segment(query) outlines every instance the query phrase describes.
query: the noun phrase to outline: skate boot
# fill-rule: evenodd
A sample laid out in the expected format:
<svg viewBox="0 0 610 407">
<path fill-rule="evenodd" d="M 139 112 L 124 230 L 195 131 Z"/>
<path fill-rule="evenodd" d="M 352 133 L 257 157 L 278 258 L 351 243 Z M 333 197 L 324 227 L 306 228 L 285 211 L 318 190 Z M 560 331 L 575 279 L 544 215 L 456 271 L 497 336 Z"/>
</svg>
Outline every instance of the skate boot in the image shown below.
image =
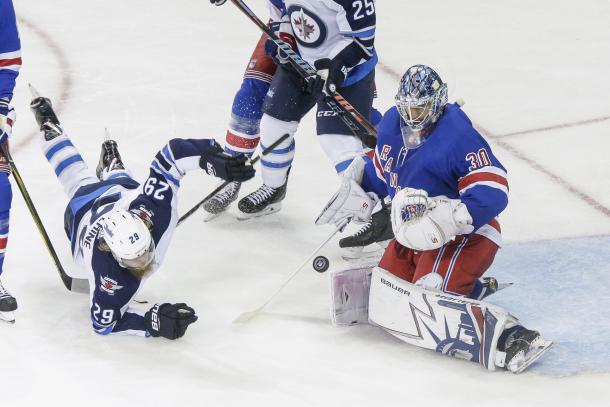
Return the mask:
<svg viewBox="0 0 610 407">
<path fill-rule="evenodd" d="M 36 121 L 39 126 L 40 130 L 44 132 L 44 137 L 46 141 L 50 141 L 63 133 L 63 132 L 58 119 L 53 109 L 50 99 L 41 97 L 35 89 L 30 84 L 30 89 L 32 96 L 30 107 L 35 116 Z"/>
<path fill-rule="evenodd" d="M 96 169 L 96 174 L 98 178 L 102 181 L 104 180 L 104 175 L 112 171 L 117 170 L 124 170 L 125 168 L 120 155 L 117 144 L 114 140 L 105 140 L 101 146 L 101 150 L 100 159 Z"/>
<path fill-rule="evenodd" d="M 390 241 L 394 236 L 390 219 L 390 209 L 382 204 L 381 209 L 372 215 L 371 221 L 362 226 L 355 234 L 342 238 L 339 242 L 339 246 L 345 249 L 342 257 L 346 260 L 364 260 L 369 258 L 372 260 L 380 257 Z"/>
<path fill-rule="evenodd" d="M 228 184 L 216 194 L 202 205 L 203 208 L 206 214 L 204 221 L 209 221 L 215 218 L 227 210 L 231 203 L 237 199 L 239 191 L 241 187 L 241 182 L 233 181 Z"/>
<path fill-rule="evenodd" d="M 3 286 L 0 279 L 0 320 L 6 321 L 11 323 L 15 321 L 13 311 L 17 310 L 17 301 Z"/>
<path fill-rule="evenodd" d="M 278 211 L 281 209 L 281 201 L 286 197 L 287 183 L 286 183 L 276 189 L 265 184 L 264 184 L 256 190 L 240 200 L 238 206 L 240 213 L 238 216 L 238 220 L 243 220 L 268 215 Z"/>
<path fill-rule="evenodd" d="M 498 350 L 502 351 L 506 353 L 504 365 L 506 369 L 514 373 L 520 373 L 535 361 L 541 357 L 551 346 L 553 342 L 543 339 L 537 331 L 527 329 L 521 326 L 518 326 L 511 329 L 505 339 L 501 337 L 499 341 L 502 344 L 498 346 Z"/>
</svg>

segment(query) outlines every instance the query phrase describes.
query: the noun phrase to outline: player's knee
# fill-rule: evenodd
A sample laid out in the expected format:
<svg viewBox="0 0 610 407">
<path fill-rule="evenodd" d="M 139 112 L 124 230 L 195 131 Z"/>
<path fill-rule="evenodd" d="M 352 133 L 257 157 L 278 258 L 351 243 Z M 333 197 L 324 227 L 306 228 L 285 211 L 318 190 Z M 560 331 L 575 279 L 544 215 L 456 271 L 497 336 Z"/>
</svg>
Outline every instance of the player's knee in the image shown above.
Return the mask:
<svg viewBox="0 0 610 407">
<path fill-rule="evenodd" d="M 295 121 L 285 121 L 277 119 L 267 114 L 263 114 L 260 124 L 261 136 L 265 141 L 273 143 L 276 140 L 285 134 L 289 134 L 291 136 L 282 144 L 291 144 L 292 142 L 293 136 L 297 129 L 299 123 Z"/>
<path fill-rule="evenodd" d="M 338 174 L 341 174 L 351 163 L 354 158 L 363 154 L 363 147 L 360 140 L 351 136 L 339 134 L 321 134 L 319 137 L 320 144 L 325 153 L 335 167 Z"/>
</svg>

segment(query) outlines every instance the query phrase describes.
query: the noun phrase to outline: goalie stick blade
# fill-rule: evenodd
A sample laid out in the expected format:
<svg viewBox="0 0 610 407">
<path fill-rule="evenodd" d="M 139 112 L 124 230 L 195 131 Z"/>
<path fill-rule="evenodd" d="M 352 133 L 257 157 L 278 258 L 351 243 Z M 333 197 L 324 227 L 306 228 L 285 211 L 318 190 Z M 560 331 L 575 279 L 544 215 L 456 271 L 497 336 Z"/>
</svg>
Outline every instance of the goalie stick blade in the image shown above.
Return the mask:
<svg viewBox="0 0 610 407">
<path fill-rule="evenodd" d="M 83 293 L 89 293 L 89 283 L 88 279 L 74 278 L 72 278 L 70 289 L 70 291 L 74 292 Z"/>
</svg>

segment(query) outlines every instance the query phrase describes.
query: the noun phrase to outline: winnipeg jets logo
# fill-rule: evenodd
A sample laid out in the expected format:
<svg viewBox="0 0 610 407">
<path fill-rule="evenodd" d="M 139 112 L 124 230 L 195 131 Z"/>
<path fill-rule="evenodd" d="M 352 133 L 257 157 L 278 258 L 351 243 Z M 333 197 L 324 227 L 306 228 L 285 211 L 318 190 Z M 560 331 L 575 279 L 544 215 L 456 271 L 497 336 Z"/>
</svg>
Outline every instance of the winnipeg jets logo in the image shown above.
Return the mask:
<svg viewBox="0 0 610 407">
<path fill-rule="evenodd" d="M 287 11 L 296 39 L 300 46 L 311 48 L 319 47 L 325 40 L 327 35 L 327 29 L 323 21 L 316 15 L 305 8 L 295 5 L 289 7 Z"/>
<path fill-rule="evenodd" d="M 123 288 L 123 286 L 118 285 L 117 281 L 113 280 L 108 277 L 100 277 L 101 284 L 100 287 L 101 290 L 108 293 L 110 295 L 114 295 L 115 291 L 119 290 Z"/>
<path fill-rule="evenodd" d="M 307 18 L 303 16 L 297 18 L 293 20 L 293 26 L 299 31 L 299 35 L 305 39 L 305 40 L 309 40 L 311 35 L 315 32 L 315 26 L 312 24 L 308 24 Z"/>
</svg>

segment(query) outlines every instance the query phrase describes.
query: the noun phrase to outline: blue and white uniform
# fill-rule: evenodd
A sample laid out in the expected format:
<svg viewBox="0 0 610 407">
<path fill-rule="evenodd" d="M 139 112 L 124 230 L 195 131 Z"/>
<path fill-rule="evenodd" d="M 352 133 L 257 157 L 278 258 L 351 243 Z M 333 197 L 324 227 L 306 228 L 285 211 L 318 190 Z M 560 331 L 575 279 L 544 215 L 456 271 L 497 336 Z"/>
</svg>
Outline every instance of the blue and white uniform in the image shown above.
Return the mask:
<svg viewBox="0 0 610 407">
<path fill-rule="evenodd" d="M 474 128 L 470 120 L 457 104 L 448 104 L 443 113 L 424 143 L 416 149 L 409 150 L 405 148 L 401 131 L 401 118 L 395 106 L 386 112 L 379 127 L 378 140 L 373 160 L 368 159 L 362 185 L 364 190 L 375 192 L 382 197 L 388 196 L 393 197 L 397 191 L 406 187 L 425 190 L 430 197 L 443 195 L 452 199 L 460 199 L 466 206 L 473 219 L 474 233 L 485 236 L 500 247 L 501 239 L 499 224 L 495 219 L 505 208 L 508 202 L 508 184 L 506 170 L 493 153 L 489 145 Z"/>
<path fill-rule="evenodd" d="M 313 66 L 316 60 L 327 58 L 332 59 L 353 42 L 358 41 L 365 53 L 366 57 L 359 58 L 353 63 L 346 80 L 342 83 L 342 87 L 350 86 L 367 76 L 373 70 L 378 60 L 374 45 L 376 25 L 375 0 L 285 0 L 286 13 L 289 17 L 301 57 Z"/>
<path fill-rule="evenodd" d="M 172 139 L 156 155 L 150 167 L 149 176 L 143 184 L 138 184 L 126 170 L 118 170 L 108 173 L 102 182 L 89 169 L 68 137 L 62 135 L 50 141 L 42 141 L 43 150 L 70 199 L 65 212 L 65 230 L 71 242 L 72 251 L 75 262 L 87 271 L 90 285 L 90 303 L 93 328 L 99 334 L 126 334 L 147 335 L 143 314 L 130 309 L 130 304 L 147 277 L 154 273 L 163 261 L 178 220 L 177 205 L 177 192 L 182 178 L 188 171 L 199 169 L 199 160 L 202 154 L 215 143 L 213 139 Z M 123 209 L 145 214 L 152 223 L 151 235 L 155 243 L 155 258 L 150 270 L 144 278 L 139 279 L 120 266 L 111 253 L 99 244 L 99 234 L 104 214 L 114 209 Z"/>
<path fill-rule="evenodd" d="M 8 105 L 12 99 L 17 77 L 21 66 L 21 53 L 20 40 L 17 28 L 16 18 L 12 0 L 0 0 L 0 99 L 2 99 L 3 109 L 7 111 Z M 10 172 L 10 168 L 8 162 L 0 150 L 0 275 L 3 273 L 3 267 L 4 257 L 8 240 L 9 228 L 9 218 L 12 199 L 12 192 L 11 185 L 8 179 Z M 0 114 L 4 114 L 8 112 L 0 112 Z"/>
<path fill-rule="evenodd" d="M 347 75 L 337 91 L 368 120 L 371 116 L 374 87 L 374 75 L 377 57 L 374 45 L 376 26 L 375 1 L 369 0 L 285 0 L 286 11 L 297 45 L 297 50 L 303 59 L 313 66 L 318 59 L 337 59 L 346 70 Z M 364 148 L 360 140 L 352 135 L 351 130 L 329 107 L 319 94 L 308 93 L 303 87 L 303 79 L 289 67 L 282 66 L 276 73 L 266 98 L 261 121 L 261 142 L 264 147 L 270 145 L 287 133 L 289 137 L 260 161 L 264 185 L 277 188 L 284 184 L 295 154 L 294 136 L 300 121 L 311 108 L 317 105 L 317 134 L 322 148 L 339 175 L 347 168 L 355 156 L 360 155 Z"/>
</svg>

